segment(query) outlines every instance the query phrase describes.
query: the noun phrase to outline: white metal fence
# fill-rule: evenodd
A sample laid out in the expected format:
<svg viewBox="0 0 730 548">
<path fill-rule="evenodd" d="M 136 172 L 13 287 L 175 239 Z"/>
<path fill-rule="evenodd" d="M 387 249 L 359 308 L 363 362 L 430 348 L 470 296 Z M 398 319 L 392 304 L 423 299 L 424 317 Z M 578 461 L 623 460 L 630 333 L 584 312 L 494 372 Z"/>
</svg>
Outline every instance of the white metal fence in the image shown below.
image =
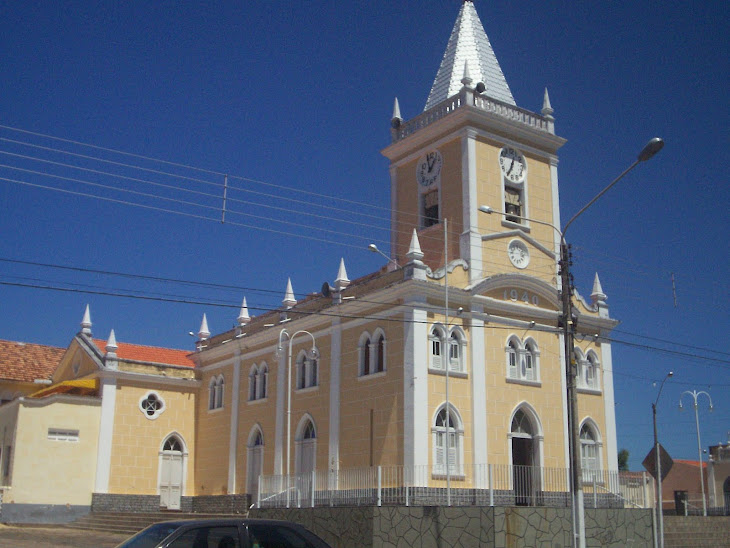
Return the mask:
<svg viewBox="0 0 730 548">
<path fill-rule="evenodd" d="M 429 467 L 384 466 L 312 472 L 294 476 L 260 476 L 257 502 L 257 507 L 291 507 L 389 505 L 534 506 L 570 507 L 569 469 L 489 464 L 485 465 L 462 466 L 448 477 L 436 473 Z M 624 478 L 617 471 L 597 470 L 584 470 L 583 481 L 585 506 L 594 508 L 651 507 L 649 496 L 650 482 Z"/>
</svg>

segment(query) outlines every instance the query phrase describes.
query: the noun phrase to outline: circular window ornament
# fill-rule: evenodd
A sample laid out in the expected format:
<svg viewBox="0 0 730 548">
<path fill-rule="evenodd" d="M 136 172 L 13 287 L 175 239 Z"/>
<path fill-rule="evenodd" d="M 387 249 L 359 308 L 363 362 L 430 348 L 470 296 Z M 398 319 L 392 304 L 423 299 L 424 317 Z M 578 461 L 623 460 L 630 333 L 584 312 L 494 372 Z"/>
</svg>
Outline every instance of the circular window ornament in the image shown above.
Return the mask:
<svg viewBox="0 0 730 548">
<path fill-rule="evenodd" d="M 508 245 L 508 256 L 512 264 L 519 269 L 523 269 L 528 266 L 530 259 L 529 250 L 524 242 L 514 238 Z"/>
<path fill-rule="evenodd" d="M 148 420 L 153 420 L 163 413 L 166 408 L 164 400 L 155 392 L 149 392 L 139 400 L 139 408 Z"/>
</svg>

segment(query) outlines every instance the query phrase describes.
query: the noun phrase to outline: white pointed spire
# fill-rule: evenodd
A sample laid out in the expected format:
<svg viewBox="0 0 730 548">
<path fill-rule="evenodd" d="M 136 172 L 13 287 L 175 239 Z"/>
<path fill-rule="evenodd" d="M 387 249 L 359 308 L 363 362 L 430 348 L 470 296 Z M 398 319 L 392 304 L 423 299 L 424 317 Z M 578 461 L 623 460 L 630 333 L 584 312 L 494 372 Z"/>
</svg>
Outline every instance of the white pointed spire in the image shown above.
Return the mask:
<svg viewBox="0 0 730 548">
<path fill-rule="evenodd" d="M 516 104 L 473 3 L 467 0 L 463 3 L 450 37 L 440 66 L 433 84 L 424 111 L 431 108 L 459 92 L 462 87 L 462 70 L 467 59 L 469 63 L 470 75 L 473 81 L 485 83 L 484 95 L 512 105 Z"/>
<path fill-rule="evenodd" d="M 335 280 L 335 288 L 339 291 L 347 287 L 350 283 L 345 266 L 344 259 L 345 258 L 341 258 L 341 260 L 338 271 L 337 276 Z"/>
<path fill-rule="evenodd" d="M 543 106 L 541 112 L 544 116 L 548 117 L 552 115 L 554 111 L 551 106 L 550 100 L 547 87 L 546 87 L 544 91 L 544 95 Z"/>
<path fill-rule="evenodd" d="M 290 277 L 288 278 L 285 296 L 282 304 L 288 309 L 292 308 L 297 302 L 293 292 L 292 286 Z"/>
<path fill-rule="evenodd" d="M 237 319 L 239 326 L 243 326 L 250 322 L 250 316 L 248 310 L 246 297 L 244 297 L 242 303 L 238 318 Z"/>
<path fill-rule="evenodd" d="M 204 340 L 210 338 L 210 333 L 208 325 L 207 318 L 206 314 L 204 312 L 198 335 L 199 340 Z"/>
<path fill-rule="evenodd" d="M 91 330 L 92 324 L 90 316 L 90 308 L 87 303 L 85 310 L 82 320 L 81 325 L 80 323 L 82 329 L 81 332 L 82 333 L 89 336 L 92 336 L 92 332 Z"/>
<path fill-rule="evenodd" d="M 603 291 L 598 274 L 596 273 L 594 278 L 593 289 L 591 294 L 591 298 L 594 304 L 597 302 L 603 302 L 607 299 L 607 295 Z"/>
<path fill-rule="evenodd" d="M 105 349 L 107 354 L 115 354 L 118 348 L 117 341 L 116 341 L 114 329 L 111 329 L 111 331 L 107 341 Z"/>
<path fill-rule="evenodd" d="M 416 229 L 413 229 L 412 236 L 410 243 L 409 249 L 406 256 L 409 261 L 419 260 L 423 259 L 424 255 L 420 247 L 420 243 L 417 234 Z"/>
<path fill-rule="evenodd" d="M 402 120 L 399 104 L 398 98 L 396 97 L 395 96 L 394 105 L 392 119 L 395 120 Z"/>
</svg>

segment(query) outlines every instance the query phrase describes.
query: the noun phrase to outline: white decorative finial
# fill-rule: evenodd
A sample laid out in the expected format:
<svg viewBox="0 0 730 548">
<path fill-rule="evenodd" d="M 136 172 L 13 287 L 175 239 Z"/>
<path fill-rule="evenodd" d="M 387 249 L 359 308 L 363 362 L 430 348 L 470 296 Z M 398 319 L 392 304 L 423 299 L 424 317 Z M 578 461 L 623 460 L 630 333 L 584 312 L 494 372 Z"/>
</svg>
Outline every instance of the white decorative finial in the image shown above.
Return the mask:
<svg viewBox="0 0 730 548">
<path fill-rule="evenodd" d="M 341 258 L 341 260 L 338 271 L 337 276 L 335 280 L 335 288 L 339 291 L 346 288 L 350 283 L 345 266 L 344 259 L 345 258 Z"/>
<path fill-rule="evenodd" d="M 468 60 L 465 60 L 463 77 L 461 81 L 462 84 L 467 87 L 471 87 L 470 86 L 473 80 L 470 76 L 468 62 Z"/>
<path fill-rule="evenodd" d="M 550 100 L 547 87 L 546 89 L 545 87 L 543 105 L 541 112 L 543 116 L 552 118 L 552 114 L 555 112 L 551 106 Z"/>
<path fill-rule="evenodd" d="M 296 305 L 296 299 L 294 295 L 290 278 L 288 278 L 286 290 L 285 297 L 282 303 L 287 309 L 289 309 Z"/>
<path fill-rule="evenodd" d="M 607 295 L 603 291 L 598 274 L 596 273 L 594 278 L 593 289 L 591 295 L 592 302 L 595 304 L 598 303 L 603 303 L 607 300 Z"/>
<path fill-rule="evenodd" d="M 112 328 L 105 348 L 107 355 L 114 355 L 118 349 L 117 341 L 116 341 L 114 329 Z"/>
<path fill-rule="evenodd" d="M 86 307 L 81 324 L 82 329 L 82 333 L 89 336 L 92 336 L 92 332 L 91 330 L 92 324 L 90 316 L 90 308 L 87 303 Z"/>
<path fill-rule="evenodd" d="M 242 303 L 238 318 L 237 319 L 240 327 L 241 326 L 245 325 L 250 322 L 250 317 L 247 306 L 247 302 L 246 297 L 244 297 Z"/>
<path fill-rule="evenodd" d="M 395 119 L 402 120 L 399 104 L 398 98 L 396 97 L 395 96 L 394 105 L 392 119 Z"/>
<path fill-rule="evenodd" d="M 413 231 L 408 252 L 407 252 L 406 256 L 409 261 L 419 260 L 423 259 L 424 255 L 420 248 L 420 244 L 415 227 Z"/>
<path fill-rule="evenodd" d="M 210 332 L 208 326 L 207 317 L 204 312 L 198 335 L 199 340 L 207 340 L 210 336 Z"/>
</svg>

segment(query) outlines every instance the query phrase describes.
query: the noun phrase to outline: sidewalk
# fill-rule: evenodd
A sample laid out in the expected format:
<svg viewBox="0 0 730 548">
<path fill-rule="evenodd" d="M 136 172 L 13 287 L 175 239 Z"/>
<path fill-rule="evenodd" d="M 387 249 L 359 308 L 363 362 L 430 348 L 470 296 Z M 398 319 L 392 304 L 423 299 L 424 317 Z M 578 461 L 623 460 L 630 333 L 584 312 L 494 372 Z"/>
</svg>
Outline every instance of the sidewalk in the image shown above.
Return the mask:
<svg viewBox="0 0 730 548">
<path fill-rule="evenodd" d="M 16 526 L 0 525 L 0 548 L 59 548 L 63 547 L 84 548 L 112 548 L 130 536 L 129 535 L 79 530 L 50 526 L 39 527 L 35 526 Z"/>
</svg>

